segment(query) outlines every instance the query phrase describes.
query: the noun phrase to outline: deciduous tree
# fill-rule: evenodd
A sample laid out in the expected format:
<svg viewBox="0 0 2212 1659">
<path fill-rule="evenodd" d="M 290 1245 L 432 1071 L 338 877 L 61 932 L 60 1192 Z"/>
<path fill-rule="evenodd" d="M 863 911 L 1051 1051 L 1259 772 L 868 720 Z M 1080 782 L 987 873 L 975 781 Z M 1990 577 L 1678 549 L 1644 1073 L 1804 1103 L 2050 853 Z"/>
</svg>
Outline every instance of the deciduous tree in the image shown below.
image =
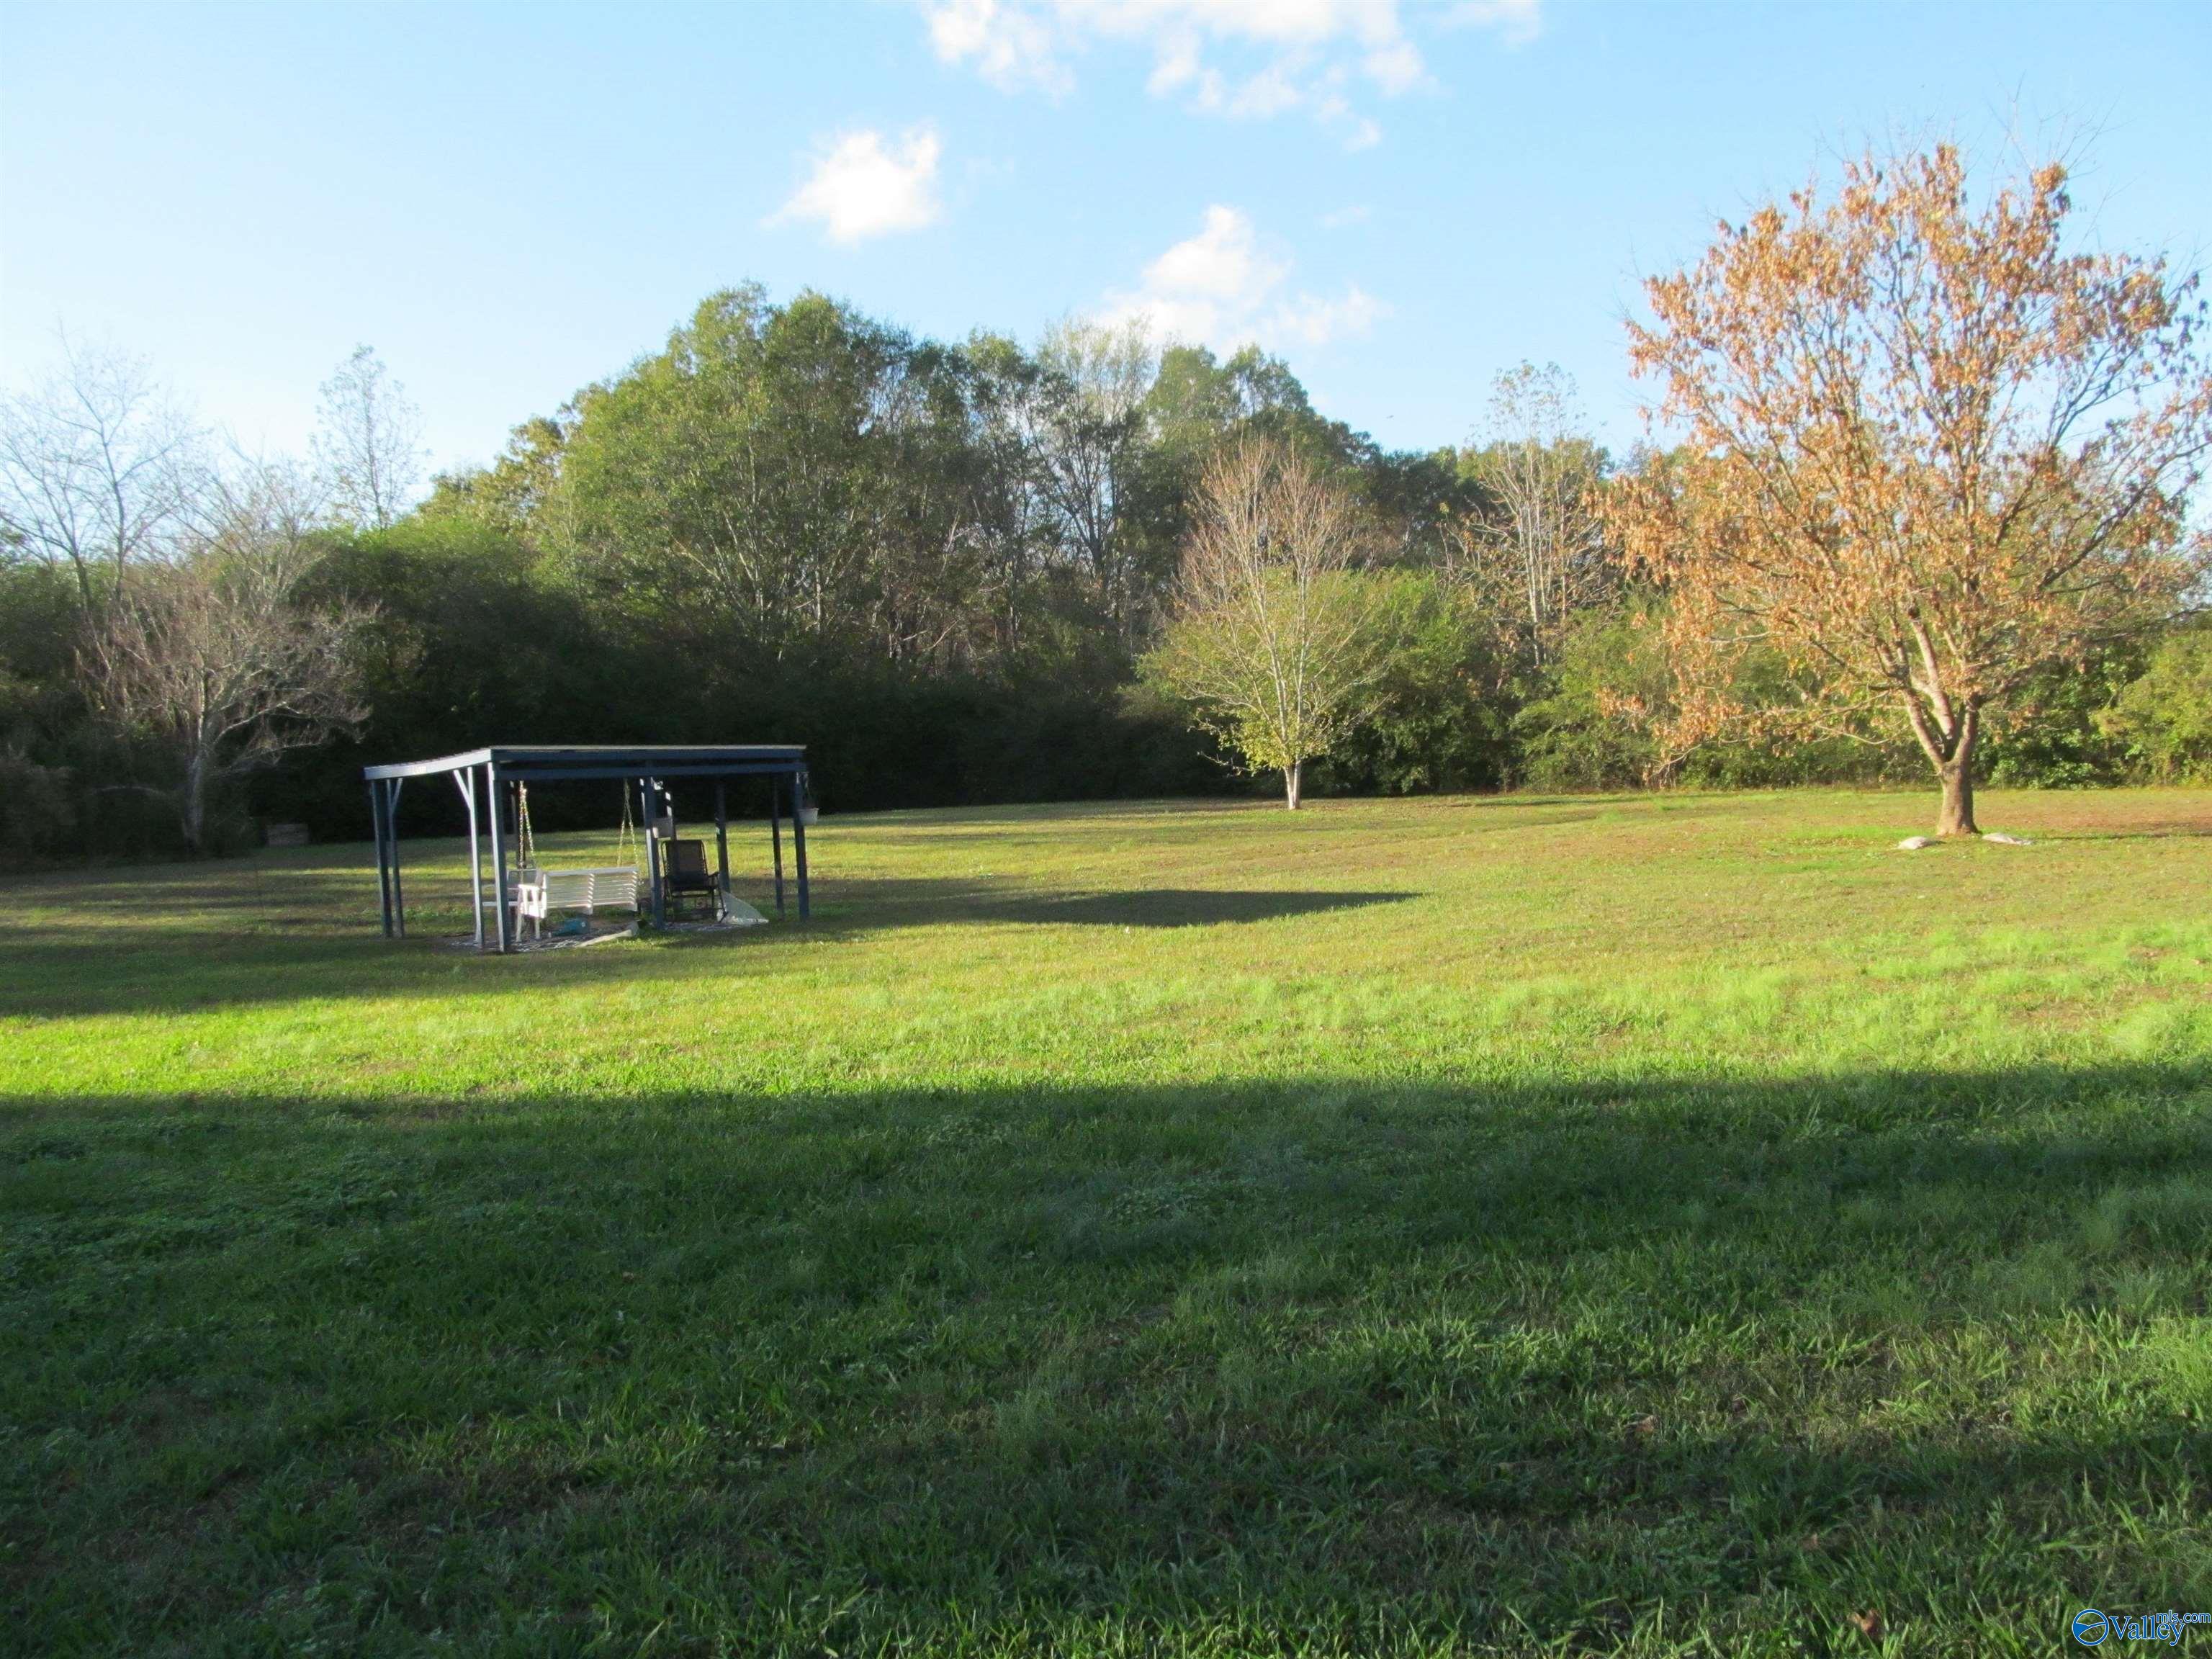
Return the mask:
<svg viewBox="0 0 2212 1659">
<path fill-rule="evenodd" d="M 1164 639 L 1146 660 L 1148 678 L 1193 708 L 1197 721 L 1226 742 L 1255 770 L 1280 770 L 1290 810 L 1299 806 L 1303 763 L 1328 752 L 1373 712 L 1388 663 L 1387 593 L 1360 565 L 1372 532 L 1348 491 L 1325 477 L 1310 458 L 1276 441 L 1249 437 L 1224 450 L 1207 468 L 1200 485 Z"/>
<path fill-rule="evenodd" d="M 201 434 L 137 362 L 111 350 L 81 346 L 64 338 L 61 366 L 33 391 L 0 402 L 0 540 L 34 559 L 70 570 L 84 613 L 91 616 L 123 587 L 136 566 L 166 556 L 191 507 L 198 483 Z"/>
<path fill-rule="evenodd" d="M 1141 619 L 1140 585 L 1134 565 L 1127 509 L 1146 444 L 1145 402 L 1158 370 L 1157 355 L 1140 329 L 1070 321 L 1048 331 L 1037 352 L 1048 392 L 1036 459 L 1042 494 L 1052 511 L 1063 547 L 1086 569 L 1105 611 L 1124 643 L 1133 639 Z"/>
<path fill-rule="evenodd" d="M 332 505 L 345 520 L 360 529 L 386 528 L 410 505 L 421 477 L 422 457 L 421 415 L 371 346 L 359 346 L 321 389 L 320 427 L 313 440 L 314 454 L 324 470 Z"/>
<path fill-rule="evenodd" d="M 309 535 L 312 501 L 297 480 L 282 469 L 255 468 L 245 479 L 219 485 L 203 530 L 182 557 L 143 572 L 86 636 L 81 663 L 96 704 L 115 725 L 151 740 L 174 760 L 179 826 L 189 848 L 204 848 L 210 796 L 218 784 L 354 726 L 366 712 L 357 697 L 356 644 L 368 615 L 358 605 L 304 605 L 300 591 L 318 558 Z"/>
<path fill-rule="evenodd" d="M 1681 689 L 1678 726 L 1701 734 L 1741 717 L 1725 692 L 1732 658 L 1763 641 L 1807 689 L 1761 719 L 1818 730 L 1859 732 L 1884 708 L 1907 722 L 1941 781 L 1940 835 L 1975 834 L 1972 773 L 1985 715 L 2035 674 L 2173 614 L 2205 566 L 2186 514 L 2212 436 L 2212 397 L 2197 282 L 2158 258 L 2079 250 L 2069 242 L 2066 172 L 2051 164 L 1978 192 L 1960 151 L 1944 144 L 1922 153 L 1850 161 L 1832 195 L 1809 186 L 1720 232 L 1697 264 L 1647 284 L 1651 319 L 1631 324 L 1632 363 L 1662 389 L 1657 413 L 1686 439 L 1669 470 L 1651 469 L 1616 496 L 1616 521 L 1632 559 L 1672 589 L 1665 627 Z"/>
<path fill-rule="evenodd" d="M 1470 572 L 1485 590 L 1511 599 L 1529 658 L 1540 667 L 1553 654 L 1559 637 L 1573 616 L 1612 587 L 1617 566 L 1607 556 L 1598 505 L 1605 458 L 1579 426 L 1572 379 L 1555 363 L 1539 368 L 1527 362 L 1497 376 L 1485 444 L 1467 459 L 1473 478 L 1497 501 L 1498 511 L 1467 520 L 1464 552 Z"/>
</svg>

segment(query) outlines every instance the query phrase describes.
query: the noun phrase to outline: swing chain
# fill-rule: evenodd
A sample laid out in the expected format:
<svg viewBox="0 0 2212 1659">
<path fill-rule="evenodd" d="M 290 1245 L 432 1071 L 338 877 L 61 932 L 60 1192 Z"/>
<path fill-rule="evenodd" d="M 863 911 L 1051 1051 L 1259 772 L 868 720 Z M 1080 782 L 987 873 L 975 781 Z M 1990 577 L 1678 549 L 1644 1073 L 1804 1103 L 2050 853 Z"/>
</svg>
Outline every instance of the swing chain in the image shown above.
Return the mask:
<svg viewBox="0 0 2212 1659">
<path fill-rule="evenodd" d="M 536 850 L 528 805 L 527 783 L 518 782 L 516 786 L 519 867 L 534 877 L 537 872 Z"/>
<path fill-rule="evenodd" d="M 622 810 L 615 858 L 617 865 L 627 863 L 635 867 L 638 856 L 629 784 L 625 781 L 621 788 Z"/>
</svg>

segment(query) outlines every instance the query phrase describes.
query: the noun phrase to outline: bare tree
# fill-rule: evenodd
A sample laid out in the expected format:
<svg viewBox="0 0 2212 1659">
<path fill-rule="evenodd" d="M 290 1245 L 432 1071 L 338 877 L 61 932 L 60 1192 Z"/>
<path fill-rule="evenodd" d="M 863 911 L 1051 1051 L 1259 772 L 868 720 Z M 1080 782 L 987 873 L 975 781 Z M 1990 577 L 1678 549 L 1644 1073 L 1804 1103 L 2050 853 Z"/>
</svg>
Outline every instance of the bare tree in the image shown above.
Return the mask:
<svg viewBox="0 0 2212 1659">
<path fill-rule="evenodd" d="M 143 363 L 109 349 L 78 347 L 64 336 L 61 367 L 29 393 L 0 400 L 0 538 L 26 556 L 70 568 L 88 617 L 122 592 L 132 568 L 167 556 L 185 516 L 198 469 L 203 435 L 151 379 Z"/>
<path fill-rule="evenodd" d="M 326 474 L 331 501 L 341 517 L 362 528 L 383 528 L 404 512 L 421 480 L 423 456 L 421 416 L 372 347 L 359 346 L 321 389 L 320 427 L 313 440 L 313 453 Z"/>
<path fill-rule="evenodd" d="M 981 592 L 985 596 L 999 653 L 1010 655 L 1018 650 L 1029 620 L 1032 586 L 1048 561 L 1054 513 L 1041 483 L 1050 393 L 1049 376 L 1011 339 L 979 334 L 970 337 L 966 354 L 976 374 L 971 404 L 974 443 L 986 460 L 975 472 L 973 520 L 969 532 L 983 551 Z"/>
<path fill-rule="evenodd" d="M 1498 376 L 1492 400 L 1488 441 L 1473 457 L 1473 471 L 1504 508 L 1502 519 L 1474 521 L 1466 531 L 1469 571 L 1480 582 L 1511 595 L 1534 660 L 1540 666 L 1570 617 L 1603 592 L 1612 581 L 1596 496 L 1603 472 L 1600 451 L 1580 428 L 1572 378 L 1554 363 L 1541 368 L 1526 362 Z"/>
<path fill-rule="evenodd" d="M 1324 754 L 1372 714 L 1387 659 L 1386 604 L 1374 577 L 1358 569 L 1371 532 L 1354 501 L 1301 454 L 1279 442 L 1249 438 L 1216 458 L 1202 477 L 1165 638 L 1146 661 L 1146 678 L 1193 706 L 1197 721 L 1227 742 L 1254 770 L 1280 770 L 1289 810 L 1298 808 L 1304 762 Z"/>
<path fill-rule="evenodd" d="M 1158 372 L 1157 354 L 1139 326 L 1110 327 L 1069 321 L 1048 332 L 1037 352 L 1051 387 L 1038 449 L 1042 487 L 1063 540 L 1086 568 L 1103 607 L 1125 640 L 1131 637 L 1140 619 L 1128 554 L 1126 511 L 1144 441 L 1144 401 Z"/>
<path fill-rule="evenodd" d="M 309 537 L 316 501 L 295 474 L 282 467 L 256 466 L 240 478 L 216 481 L 205 521 L 187 550 L 171 564 L 149 568 L 88 633 L 80 663 L 97 704 L 113 724 L 149 738 L 172 756 L 179 770 L 176 795 L 184 838 L 195 851 L 205 845 L 208 804 L 216 786 L 355 726 L 366 713 L 359 697 L 358 643 L 368 614 L 356 606 L 309 605 L 302 590 L 319 558 Z"/>
</svg>

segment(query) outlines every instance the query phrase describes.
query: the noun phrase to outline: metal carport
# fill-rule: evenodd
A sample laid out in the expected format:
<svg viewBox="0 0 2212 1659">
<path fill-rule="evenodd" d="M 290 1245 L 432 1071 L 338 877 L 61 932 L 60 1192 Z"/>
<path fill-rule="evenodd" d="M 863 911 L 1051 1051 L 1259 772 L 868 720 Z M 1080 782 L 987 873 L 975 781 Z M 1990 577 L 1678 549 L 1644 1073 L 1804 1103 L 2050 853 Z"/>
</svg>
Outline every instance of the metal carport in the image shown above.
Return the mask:
<svg viewBox="0 0 2212 1659">
<path fill-rule="evenodd" d="M 647 827 L 651 904 L 655 922 L 665 920 L 662 864 L 651 826 L 656 818 L 652 799 L 672 780 L 714 783 L 717 856 L 726 890 L 728 867 L 726 785 L 732 778 L 765 777 L 770 785 L 770 821 L 776 908 L 785 905 L 781 826 L 787 799 L 792 826 L 799 916 L 805 921 L 811 913 L 804 817 L 808 775 L 804 745 L 526 745 L 488 747 L 438 758 L 365 767 L 376 849 L 385 936 L 404 937 L 405 921 L 395 814 L 402 789 L 410 777 L 451 776 L 466 806 L 471 853 L 471 884 L 476 945 L 485 949 L 483 829 L 488 820 L 492 871 L 493 947 L 506 953 L 515 941 L 507 876 L 520 811 L 519 788 L 525 784 L 618 780 L 636 794 Z"/>
</svg>

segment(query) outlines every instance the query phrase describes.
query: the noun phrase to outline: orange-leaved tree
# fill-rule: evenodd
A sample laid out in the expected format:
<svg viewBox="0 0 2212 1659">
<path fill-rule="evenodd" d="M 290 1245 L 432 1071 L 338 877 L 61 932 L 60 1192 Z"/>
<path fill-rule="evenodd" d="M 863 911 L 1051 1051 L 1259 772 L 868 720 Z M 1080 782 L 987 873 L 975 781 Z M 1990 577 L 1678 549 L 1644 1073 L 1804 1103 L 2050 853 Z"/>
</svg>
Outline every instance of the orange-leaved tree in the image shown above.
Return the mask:
<svg viewBox="0 0 2212 1659">
<path fill-rule="evenodd" d="M 2202 589 L 2208 550 L 2188 516 L 2212 439 L 2212 392 L 2196 276 L 2172 272 L 2162 258 L 2081 251 L 2069 243 L 2066 172 L 2051 164 L 1978 193 L 1959 149 L 1944 144 L 1921 153 L 1850 161 L 1830 196 L 1809 187 L 1728 226 L 1694 265 L 1646 283 L 1652 317 L 1630 325 L 1632 366 L 1663 392 L 1653 414 L 1682 440 L 1669 463 L 1622 483 L 1608 508 L 1629 562 L 1668 589 L 1667 638 L 1678 680 L 1677 740 L 1738 726 L 1866 734 L 1886 711 L 1907 721 L 1942 784 L 1939 835 L 1974 835 L 1974 757 L 1987 717 L 2031 676 L 2172 615 Z M 1729 693 L 1736 660 L 1757 647 L 1778 654 L 1796 691 L 1783 706 L 1744 709 Z"/>
</svg>

